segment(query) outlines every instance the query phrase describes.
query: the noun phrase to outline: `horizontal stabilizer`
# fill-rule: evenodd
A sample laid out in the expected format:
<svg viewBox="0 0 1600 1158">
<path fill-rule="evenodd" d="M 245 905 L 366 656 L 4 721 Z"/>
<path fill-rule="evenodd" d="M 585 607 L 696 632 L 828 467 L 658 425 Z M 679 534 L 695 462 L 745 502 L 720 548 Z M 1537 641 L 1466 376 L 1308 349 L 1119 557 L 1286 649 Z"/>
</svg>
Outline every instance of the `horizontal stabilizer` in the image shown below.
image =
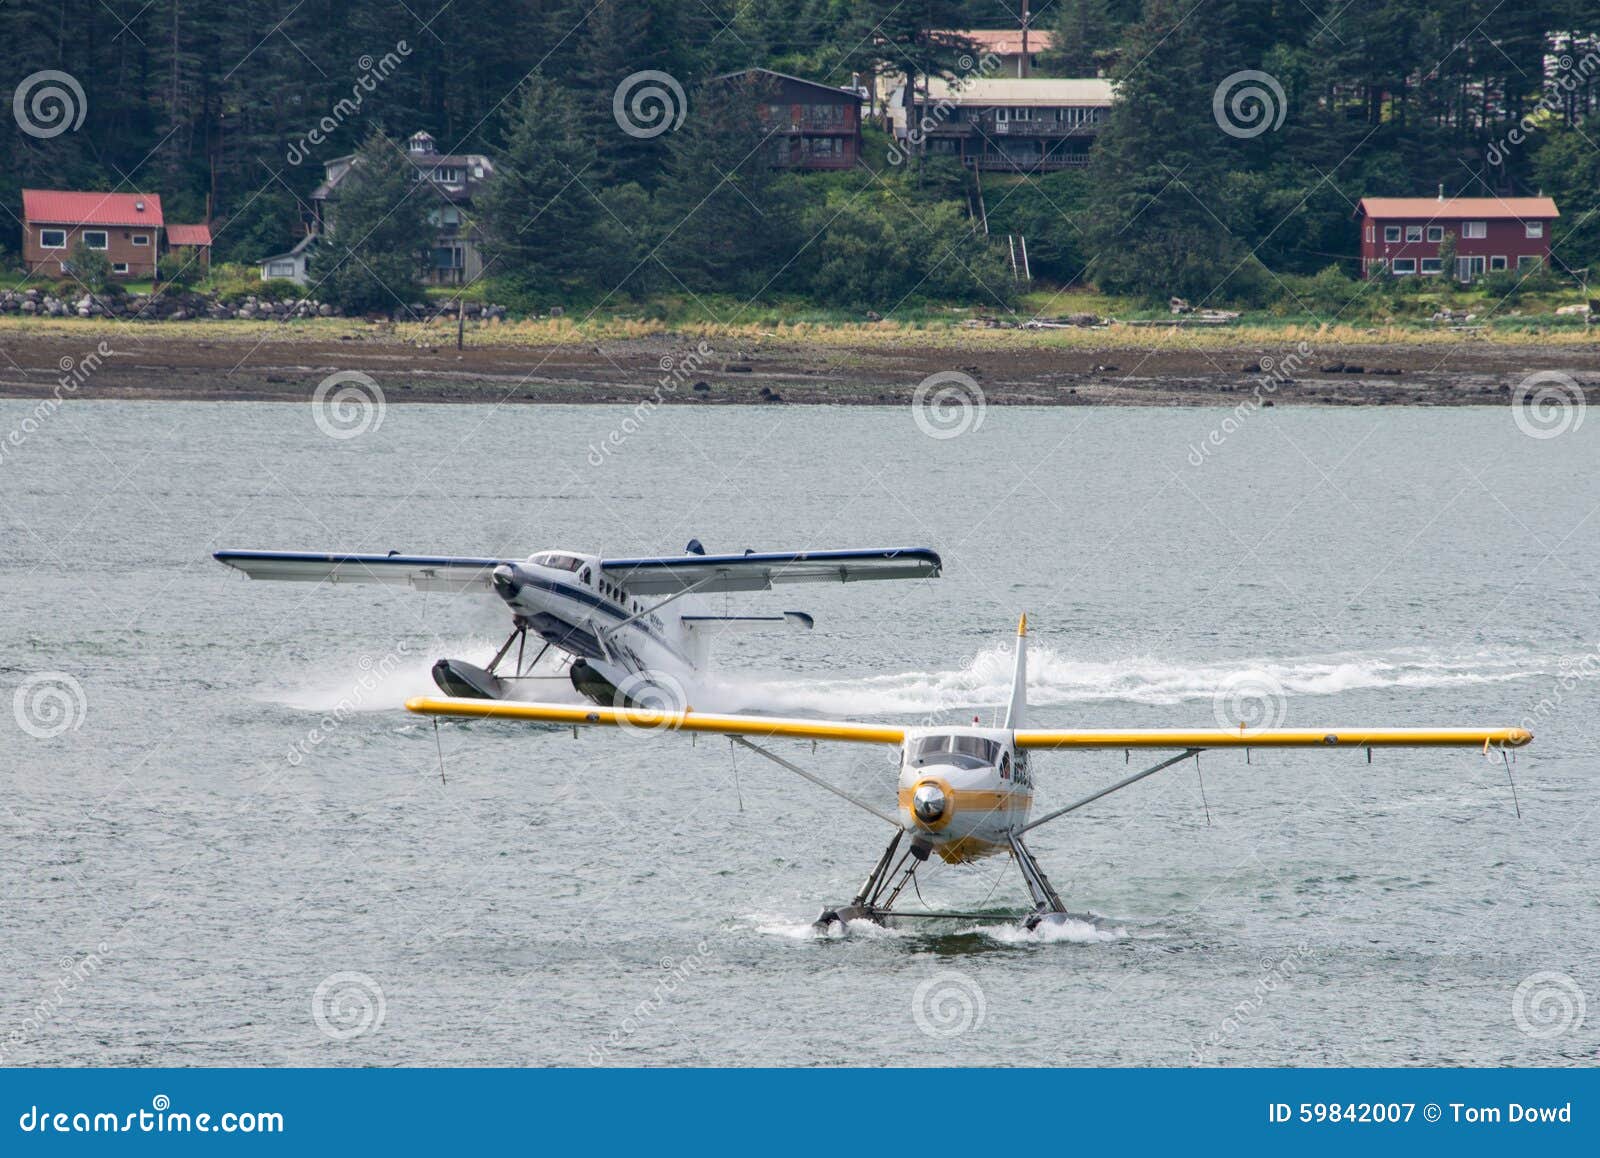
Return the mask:
<svg viewBox="0 0 1600 1158">
<path fill-rule="evenodd" d="M 680 617 L 683 625 L 696 635 L 708 636 L 776 629 L 811 630 L 814 626 L 814 618 L 805 612 L 792 611 L 770 616 L 721 616 L 691 615 Z"/>
<path fill-rule="evenodd" d="M 902 744 L 905 733 L 901 727 L 832 721 L 699 713 L 689 709 L 681 712 L 634 708 L 610 708 L 521 702 L 431 698 L 415 698 L 406 702 L 409 712 L 434 716 L 500 719 L 549 724 L 622 726 L 644 730 L 666 730 L 744 736 L 788 737 L 801 739 L 890 744 Z"/>
<path fill-rule="evenodd" d="M 607 577 L 635 594 L 673 594 L 691 589 L 703 593 L 766 590 L 781 584 L 937 578 L 943 565 L 939 554 L 928 548 L 876 548 L 731 555 L 688 555 L 673 557 L 602 560 L 601 567 Z"/>
<path fill-rule="evenodd" d="M 214 559 L 255 579 L 287 581 L 386 584 L 422 591 L 461 591 L 477 589 L 492 591 L 491 572 L 506 560 L 490 558 L 406 555 L 394 551 L 386 555 L 313 553 L 247 550 L 222 550 L 214 553 Z"/>
</svg>

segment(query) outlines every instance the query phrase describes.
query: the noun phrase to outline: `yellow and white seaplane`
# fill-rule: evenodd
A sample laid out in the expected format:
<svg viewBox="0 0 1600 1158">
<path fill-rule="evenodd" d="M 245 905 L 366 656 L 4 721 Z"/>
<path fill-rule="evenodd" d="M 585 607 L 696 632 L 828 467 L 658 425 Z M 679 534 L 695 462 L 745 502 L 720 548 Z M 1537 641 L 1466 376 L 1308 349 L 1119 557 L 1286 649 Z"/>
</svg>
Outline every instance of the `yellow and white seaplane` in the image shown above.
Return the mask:
<svg viewBox="0 0 1600 1158">
<path fill-rule="evenodd" d="M 723 735 L 887 822 L 896 832 L 852 902 L 823 911 L 818 927 L 861 919 L 881 923 L 896 917 L 978 919 L 982 914 L 896 909 L 894 905 L 920 865 L 935 853 L 948 863 L 963 863 L 1003 853 L 1014 858 L 1035 906 L 1024 922 L 1028 928 L 1069 916 L 1064 904 L 1024 842 L 1025 834 L 1209 749 L 1301 748 L 1334 751 L 1398 747 L 1463 747 L 1503 753 L 1530 743 L 1533 735 L 1523 728 L 1426 727 L 1422 728 L 1359 727 L 1224 729 L 1039 729 L 1022 727 L 1027 706 L 1026 618 L 1019 621 L 1013 683 L 1003 726 L 910 727 L 853 722 L 653 710 L 629 706 L 595 707 L 466 699 L 416 698 L 406 704 L 411 712 L 432 716 L 502 719 L 567 726 L 600 725 Z M 893 745 L 899 748 L 898 808 L 894 814 L 831 783 L 757 743 L 755 737 Z M 1029 754 L 1039 750 L 1177 750 L 1173 755 L 1069 804 L 1030 819 L 1035 783 Z"/>
</svg>

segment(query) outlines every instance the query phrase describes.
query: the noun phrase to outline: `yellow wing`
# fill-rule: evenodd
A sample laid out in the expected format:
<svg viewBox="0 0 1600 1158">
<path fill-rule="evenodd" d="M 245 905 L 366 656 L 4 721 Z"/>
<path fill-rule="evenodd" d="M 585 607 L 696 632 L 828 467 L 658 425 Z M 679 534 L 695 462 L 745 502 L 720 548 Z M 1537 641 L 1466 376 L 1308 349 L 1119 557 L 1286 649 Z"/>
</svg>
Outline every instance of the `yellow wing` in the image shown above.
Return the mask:
<svg viewBox="0 0 1600 1158">
<path fill-rule="evenodd" d="M 1532 733 L 1522 728 L 1391 728 L 1355 727 L 1335 728 L 1232 730 L 1224 729 L 1023 729 L 1014 734 L 1017 749 L 1129 749 L 1133 748 L 1200 749 L 1237 748 L 1494 747 L 1518 748 L 1532 741 Z"/>
<path fill-rule="evenodd" d="M 505 701 L 422 697 L 407 701 L 407 710 L 424 715 L 514 720 L 565 725 L 605 725 L 631 727 L 643 730 L 665 730 L 745 736 L 791 737 L 802 739 L 891 744 L 902 744 L 906 731 L 899 727 L 832 721 L 666 711 L 631 708 L 613 708 Z"/>
</svg>

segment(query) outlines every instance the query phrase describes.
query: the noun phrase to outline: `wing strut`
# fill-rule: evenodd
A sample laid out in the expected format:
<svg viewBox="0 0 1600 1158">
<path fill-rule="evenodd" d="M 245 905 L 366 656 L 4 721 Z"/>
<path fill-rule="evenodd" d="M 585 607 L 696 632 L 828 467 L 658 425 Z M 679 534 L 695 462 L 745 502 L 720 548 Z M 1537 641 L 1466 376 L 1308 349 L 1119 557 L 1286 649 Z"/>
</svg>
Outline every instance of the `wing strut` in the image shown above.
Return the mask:
<svg viewBox="0 0 1600 1158">
<path fill-rule="evenodd" d="M 1187 749 L 1181 753 L 1125 778 L 1110 786 L 1064 807 L 1051 812 L 1023 826 L 1014 832 L 1018 836 L 1132 784 L 1164 769 L 1198 754 L 1201 749 Z"/>
<path fill-rule="evenodd" d="M 764 756 L 775 763 L 815 784 L 899 829 L 901 825 L 899 820 L 822 779 L 814 774 L 739 735 L 729 737 L 733 742 Z"/>
</svg>

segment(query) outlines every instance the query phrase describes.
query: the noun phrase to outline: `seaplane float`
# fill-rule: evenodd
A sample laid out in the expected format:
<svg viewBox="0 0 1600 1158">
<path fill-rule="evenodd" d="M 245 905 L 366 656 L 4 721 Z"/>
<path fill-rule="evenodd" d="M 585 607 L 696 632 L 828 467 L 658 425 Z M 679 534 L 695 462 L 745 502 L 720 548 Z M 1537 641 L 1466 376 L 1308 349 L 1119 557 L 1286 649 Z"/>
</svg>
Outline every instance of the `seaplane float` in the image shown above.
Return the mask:
<svg viewBox="0 0 1600 1158">
<path fill-rule="evenodd" d="M 709 668 L 712 641 L 726 634 L 777 629 L 811 630 L 815 619 L 801 610 L 769 615 L 719 615 L 703 599 L 710 594 L 759 592 L 797 584 L 938 578 L 942 565 L 939 554 L 928 548 L 873 548 L 708 555 L 698 539 L 692 539 L 681 556 L 614 558 L 563 550 L 541 550 L 523 559 L 387 554 L 338 554 L 245 549 L 218 550 L 214 559 L 255 579 L 309 582 L 383 584 L 424 592 L 477 592 L 499 597 L 511 615 L 511 633 L 485 666 L 443 657 L 434 663 L 431 676 L 442 691 L 455 698 L 510 699 L 519 682 L 533 680 L 540 658 L 554 648 L 576 691 L 598 704 L 666 708 L 685 704 L 685 690 Z M 537 653 L 527 657 L 529 633 L 539 641 Z"/>
<path fill-rule="evenodd" d="M 894 829 L 886 847 L 850 902 L 826 907 L 816 923 L 821 928 L 862 920 L 885 924 L 896 918 L 979 920 L 989 915 L 904 907 L 898 903 L 920 866 L 934 855 L 957 865 L 1001 854 L 1013 858 L 1033 903 L 1023 922 L 1029 929 L 1072 916 L 1023 839 L 1028 833 L 1209 749 L 1289 748 L 1333 752 L 1380 748 L 1462 747 L 1506 754 L 1531 742 L 1532 734 L 1521 728 L 1433 727 L 1357 727 L 1200 729 L 1060 729 L 1027 727 L 1027 619 L 1018 624 L 1013 680 L 1002 726 L 915 727 L 834 720 L 701 713 L 686 707 L 670 710 L 621 705 L 595 707 L 461 698 L 415 698 L 405 705 L 412 712 L 433 717 L 506 720 L 572 727 L 599 726 L 723 735 L 882 820 Z M 1165 750 L 1174 753 L 1095 792 L 1038 816 L 1032 816 L 1035 780 L 1031 754 L 1043 750 Z M 898 747 L 898 800 L 893 808 L 862 798 L 757 742 L 779 738 Z"/>
</svg>

